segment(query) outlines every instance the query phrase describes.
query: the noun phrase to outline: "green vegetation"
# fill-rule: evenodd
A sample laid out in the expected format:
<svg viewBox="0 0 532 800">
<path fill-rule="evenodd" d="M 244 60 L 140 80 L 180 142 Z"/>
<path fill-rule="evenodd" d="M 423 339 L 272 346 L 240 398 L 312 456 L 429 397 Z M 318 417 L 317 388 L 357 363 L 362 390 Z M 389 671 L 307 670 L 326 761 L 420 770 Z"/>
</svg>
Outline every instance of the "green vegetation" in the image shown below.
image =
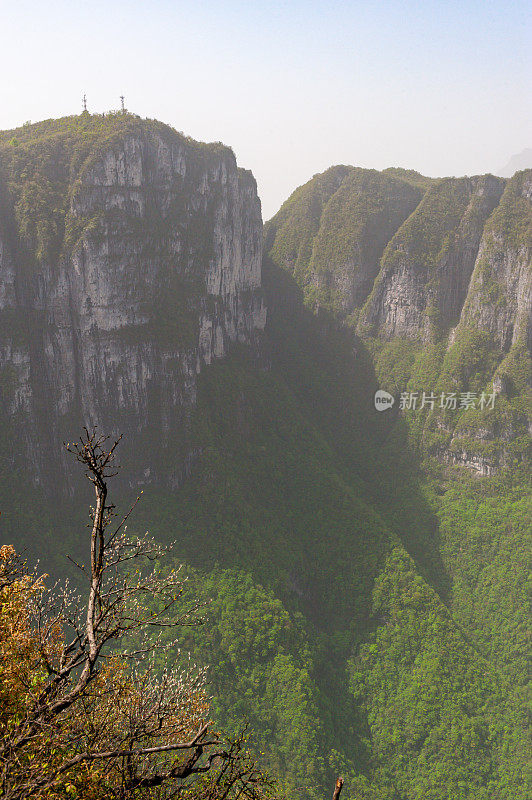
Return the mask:
<svg viewBox="0 0 532 800">
<path fill-rule="evenodd" d="M 362 259 L 376 268 L 380 254 L 388 240 L 419 202 L 420 193 L 413 189 L 409 191 L 401 181 L 383 177 L 378 171 L 354 169 L 344 180 L 339 188 L 327 203 L 323 211 L 320 228 L 315 241 L 309 269 L 318 272 L 338 266 L 353 258 Z"/>
<path fill-rule="evenodd" d="M 532 245 L 532 211 L 530 202 L 527 198 L 525 182 L 529 180 L 532 175 L 532 170 L 526 170 L 515 174 L 513 178 L 508 182 L 500 202 L 491 217 L 486 232 L 502 238 L 505 244 L 517 249 L 521 247 Z"/>
<path fill-rule="evenodd" d="M 346 777 L 346 796 L 376 800 L 398 797 L 488 800 L 526 798 L 526 735 L 523 718 L 526 671 L 527 569 L 522 557 L 529 545 L 529 508 L 525 487 L 516 484 L 516 471 L 489 484 L 439 468 L 420 477 L 407 445 L 402 421 L 385 421 L 371 410 L 372 383 L 370 358 L 350 356 L 350 338 L 334 329 L 325 337 L 316 319 L 290 299 L 286 275 L 269 266 L 264 280 L 269 294 L 282 291 L 285 301 L 275 306 L 268 334 L 274 356 L 269 373 L 256 368 L 243 351 L 203 371 L 191 438 L 203 450 L 187 481 L 173 492 L 149 487 L 131 524 L 139 533 L 148 528 L 160 540 L 176 539 L 176 557 L 189 563 L 189 592 L 207 600 L 205 625 L 182 635 L 180 660 L 189 650 L 194 661 L 209 665 L 209 688 L 216 725 L 232 734 L 243 715 L 251 720 L 254 747 L 291 797 L 295 793 L 311 800 L 323 797 L 338 771 Z M 40 529 L 40 551 L 46 551 L 57 531 L 42 499 L 29 504 L 24 488 L 25 509 L 20 516 L 21 529 L 9 529 L 9 538 L 27 543 L 29 532 Z M 62 532 L 63 550 L 82 558 L 71 527 Z"/>
<path fill-rule="evenodd" d="M 224 154 L 234 162 L 234 155 L 230 149 L 218 143 L 207 145 L 193 140 L 154 120 L 143 120 L 129 113 L 112 113 L 103 115 L 82 115 L 47 121 L 0 133 L 0 208 L 11 226 L 10 235 L 15 238 L 20 258 L 23 254 L 30 269 L 39 261 L 56 261 L 63 249 L 70 253 L 84 231 L 98 235 L 104 221 L 113 224 L 113 211 L 103 217 L 101 207 L 96 202 L 92 214 L 79 217 L 70 210 L 83 181 L 91 183 L 91 171 L 102 170 L 102 159 L 105 154 L 122 151 L 128 137 L 136 135 L 147 141 L 157 137 L 171 147 L 179 147 L 187 151 L 192 166 L 186 180 L 194 181 L 195 171 L 200 171 Z M 152 228 L 162 221 L 158 209 L 150 208 L 148 196 L 147 222 Z M 205 243 L 200 230 L 197 238 Z"/>
<path fill-rule="evenodd" d="M 511 731 L 507 704 L 512 690 L 501 674 L 500 667 L 489 662 L 464 635 L 436 595 L 420 578 L 411 560 L 401 550 L 394 550 L 374 587 L 373 612 L 378 622 L 377 630 L 350 663 L 352 692 L 366 708 L 374 758 L 373 777 L 380 798 L 406 797 L 421 800 L 428 798 L 470 798 L 490 800 L 495 797 L 525 798 L 529 796 L 526 779 L 523 774 L 525 734 L 523 720 L 516 711 L 518 729 Z"/>
<path fill-rule="evenodd" d="M 413 186 L 422 190 L 425 191 L 438 181 L 438 179 L 425 176 L 414 170 L 395 167 L 390 167 L 382 171 L 384 175 L 389 175 L 407 182 Z"/>
<path fill-rule="evenodd" d="M 341 166 L 332 168 L 297 190 L 267 226 L 263 282 L 269 311 L 262 360 L 239 346 L 199 374 L 196 405 L 162 432 L 157 420 L 139 432 L 128 418 L 122 459 L 127 472 L 151 464 L 154 476 L 130 525 L 133 535 L 148 529 L 161 542 L 175 541 L 175 558 L 186 563 L 189 593 L 206 601 L 204 626 L 185 630 L 168 660 L 209 664 L 209 688 L 216 725 L 234 735 L 242 716 L 251 719 L 253 746 L 279 780 L 285 796 L 317 800 L 329 794 L 335 775 L 344 774 L 346 800 L 524 800 L 530 795 L 525 720 L 529 658 L 530 564 L 529 432 L 530 356 L 520 328 L 516 343 L 503 349 L 491 331 L 473 323 L 458 325 L 450 348 L 439 268 L 454 258 L 471 233 L 482 228 L 488 207 L 472 196 L 470 179 L 432 181 L 409 171 L 391 169 L 381 173 Z M 70 210 L 80 183 L 101 167 L 101 156 L 134 130 L 147 138 L 155 135 L 193 152 L 198 171 L 222 145 L 201 146 L 161 125 L 124 114 L 44 122 L 0 135 L 0 195 L 6 228 L 28 273 L 76 249 L 82 237 L 98 248 L 107 229 L 122 233 L 142 262 L 157 258 L 163 267 L 159 285 L 143 287 L 145 324 L 123 327 L 118 335 L 135 347 L 146 340 L 187 345 L 197 338 L 198 309 L 209 300 L 202 285 L 173 271 L 167 217 L 146 198 L 147 217 L 141 222 L 130 209 L 104 211 L 98 201 L 77 218 Z M 64 554 L 87 559 L 79 534 L 85 494 L 74 482 L 63 499 L 44 495 L 3 440 L 16 437 L 20 419 L 5 414 L 0 429 L 0 499 L 2 539 L 43 558 L 52 575 L 69 571 Z M 433 335 L 361 340 L 353 331 L 362 300 L 357 299 L 349 327 L 335 324 L 346 311 L 336 280 L 348 261 L 354 278 L 367 268 L 366 292 L 404 258 L 426 283 Z M 495 409 L 448 412 L 376 413 L 373 391 L 487 391 L 500 382 Z M 488 222 L 511 242 L 525 245 L 520 176 Z M 1 332 L 26 348 L 47 320 L 22 319 L 8 310 L 0 316 Z M 465 453 L 499 469 L 497 477 L 482 478 L 445 460 Z M 209 209 L 183 245 L 209 259 Z M 16 368 L 4 367 L 0 373 L 0 398 L 7 411 L 17 380 Z M 181 184 L 168 214 L 178 219 L 186 213 L 185 186 Z M 146 402 L 161 407 L 164 387 L 151 384 Z M 162 371 L 171 383 L 180 366 L 168 358 Z M 489 303 L 500 302 L 497 276 L 491 276 Z M 127 507 L 134 492 L 124 479 L 120 506 Z M 64 417 L 66 437 L 79 421 Z"/>
<path fill-rule="evenodd" d="M 375 371 L 380 385 L 390 393 L 398 394 L 406 389 L 416 364 L 416 356 L 423 354 L 421 342 L 403 337 L 398 337 L 386 342 L 375 340 L 370 341 L 369 345 L 374 354 Z"/>
<path fill-rule="evenodd" d="M 270 770 L 281 777 L 288 796 L 296 791 L 310 797 L 314 793 L 306 787 L 320 787 L 323 783 L 323 775 L 336 767 L 334 752 L 330 750 L 330 743 L 334 738 L 331 721 L 327 719 L 326 700 L 317 684 L 320 663 L 324 655 L 317 646 L 315 634 L 302 614 L 289 612 L 273 592 L 254 582 L 248 572 L 216 569 L 204 577 L 196 572 L 189 572 L 187 593 L 205 599 L 207 619 L 202 629 L 191 629 L 182 644 L 199 663 L 210 664 L 210 686 L 215 695 L 211 709 L 219 726 L 232 734 L 239 730 L 242 718 L 248 718 L 254 732 L 253 741 L 256 750 L 265 754 L 264 760 Z"/>
<path fill-rule="evenodd" d="M 389 245 L 383 257 L 383 267 L 392 266 L 400 257 L 402 251 L 417 264 L 419 270 L 430 271 L 442 257 L 451 245 L 454 234 L 470 202 L 471 192 L 469 179 L 443 179 L 429 188 L 413 216 L 403 225 Z"/>
<path fill-rule="evenodd" d="M 478 392 L 485 387 L 489 379 L 493 375 L 498 359 L 498 353 L 488 334 L 471 327 L 461 329 L 458 336 L 444 358 L 438 389 L 453 391 L 458 390 Z"/>
<path fill-rule="evenodd" d="M 299 279 L 303 279 L 311 259 L 313 239 L 319 229 L 320 221 L 324 207 L 329 199 L 337 190 L 346 176 L 352 172 L 353 168 L 345 166 L 335 166 L 320 175 L 315 176 L 307 183 L 296 190 L 272 219 L 265 226 L 265 247 L 274 262 L 288 271 Z"/>
<path fill-rule="evenodd" d="M 379 259 L 387 243 L 398 228 L 417 206 L 421 198 L 421 192 L 402 181 L 386 176 L 374 170 L 355 169 L 348 175 L 324 207 L 320 222 L 320 228 L 314 240 L 312 253 L 305 281 L 306 285 L 316 282 L 318 286 L 320 304 L 332 310 L 343 311 L 359 307 L 370 292 L 379 267 Z M 344 295 L 337 290 L 340 297 L 335 300 L 330 295 L 330 282 L 335 280 L 335 274 L 339 272 L 340 287 L 344 287 L 345 279 L 342 274 L 346 269 L 349 275 L 348 280 L 353 288 Z"/>
<path fill-rule="evenodd" d="M 488 175 L 476 178 L 444 179 L 433 182 L 417 207 L 387 244 L 380 263 L 380 270 L 360 317 L 358 329 L 366 335 L 379 335 L 383 322 L 383 303 L 387 308 L 393 296 L 393 290 L 410 292 L 412 305 L 419 308 L 421 324 L 413 322 L 413 327 L 425 326 L 434 342 L 448 335 L 450 327 L 458 322 L 485 224 L 497 203 L 503 188 L 503 182 Z M 404 284 L 400 289 L 396 282 Z"/>
<path fill-rule="evenodd" d="M 312 307 L 317 305 L 344 316 L 360 306 L 369 293 L 378 270 L 379 260 L 385 246 L 393 234 L 419 203 L 423 192 L 411 183 L 390 175 L 372 170 L 337 166 L 319 175 L 295 191 L 265 228 L 265 246 L 272 261 L 292 274 L 304 289 L 307 302 Z"/>
</svg>

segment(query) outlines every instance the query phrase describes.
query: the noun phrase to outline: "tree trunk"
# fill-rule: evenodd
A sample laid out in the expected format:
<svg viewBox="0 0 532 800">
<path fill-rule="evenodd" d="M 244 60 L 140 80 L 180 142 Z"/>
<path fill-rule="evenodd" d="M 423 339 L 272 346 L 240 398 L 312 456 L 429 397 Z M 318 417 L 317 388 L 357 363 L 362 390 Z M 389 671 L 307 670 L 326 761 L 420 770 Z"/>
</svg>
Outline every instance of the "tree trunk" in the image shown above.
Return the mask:
<svg viewBox="0 0 532 800">
<path fill-rule="evenodd" d="M 338 777 L 336 781 L 335 790 L 334 788 L 333 796 L 333 800 L 339 800 L 340 793 L 343 785 L 343 779 L 342 777 Z"/>
</svg>

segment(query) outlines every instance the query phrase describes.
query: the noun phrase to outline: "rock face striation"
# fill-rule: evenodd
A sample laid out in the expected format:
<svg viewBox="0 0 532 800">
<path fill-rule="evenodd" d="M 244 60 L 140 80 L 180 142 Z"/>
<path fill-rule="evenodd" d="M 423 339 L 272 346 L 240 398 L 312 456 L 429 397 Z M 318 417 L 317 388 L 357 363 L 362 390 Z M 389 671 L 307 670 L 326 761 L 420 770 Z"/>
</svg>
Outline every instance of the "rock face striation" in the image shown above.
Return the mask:
<svg viewBox="0 0 532 800">
<path fill-rule="evenodd" d="M 315 176 L 309 183 L 299 188 L 266 226 L 265 233 L 266 248 L 275 262 L 292 272 L 304 289 L 307 300 L 314 308 L 322 307 L 333 311 L 342 318 L 346 318 L 361 307 L 371 291 L 379 270 L 379 264 L 384 248 L 400 226 L 416 208 L 422 197 L 421 188 L 393 175 L 350 167 L 333 167 L 322 175 Z"/>
<path fill-rule="evenodd" d="M 488 474 L 513 458 L 525 458 L 532 426 L 532 245 L 532 170 L 521 171 L 508 181 L 489 175 L 467 178 L 427 179 L 411 171 L 392 169 L 382 173 L 335 166 L 296 191 L 266 227 L 266 251 L 269 258 L 295 276 L 311 308 L 324 307 L 366 341 L 374 355 L 378 378 L 389 391 L 428 391 L 480 393 L 495 390 L 499 409 L 480 415 L 465 407 L 453 416 L 425 410 L 425 445 L 432 454 Z M 324 185 L 329 191 L 321 205 L 308 200 L 323 195 Z"/>
<path fill-rule="evenodd" d="M 467 296 L 461 313 L 460 326 L 473 326 L 488 333 L 496 346 L 501 352 L 508 353 L 513 347 L 524 346 L 532 351 L 532 169 L 517 174 L 507 185 L 499 204 L 485 226 Z"/>
<path fill-rule="evenodd" d="M 157 476 L 175 485 L 191 456 L 182 436 L 195 401 L 197 377 L 203 366 L 226 354 L 233 343 L 246 343 L 257 349 L 267 316 L 261 293 L 262 228 L 261 211 L 253 175 L 237 167 L 233 151 L 221 145 L 201 145 L 158 123 L 126 115 L 84 116 L 34 125 L 0 136 L 0 382 L 3 411 L 12 421 L 13 459 L 18 451 L 32 459 L 36 480 L 42 480 L 44 454 L 56 451 L 67 430 L 75 433 L 80 424 L 97 425 L 106 431 L 134 431 L 136 447 L 149 439 L 153 453 L 172 448 L 165 458 L 146 467 L 145 479 Z"/>
<path fill-rule="evenodd" d="M 430 339 L 435 327 L 447 329 L 458 320 L 466 296 L 486 221 L 499 201 L 504 187 L 504 181 L 490 176 L 477 178 L 449 179 L 439 182 L 430 188 L 420 204 L 389 242 L 381 262 L 380 270 L 359 322 L 359 331 L 390 339 L 395 336 L 420 337 L 425 340 Z"/>
</svg>

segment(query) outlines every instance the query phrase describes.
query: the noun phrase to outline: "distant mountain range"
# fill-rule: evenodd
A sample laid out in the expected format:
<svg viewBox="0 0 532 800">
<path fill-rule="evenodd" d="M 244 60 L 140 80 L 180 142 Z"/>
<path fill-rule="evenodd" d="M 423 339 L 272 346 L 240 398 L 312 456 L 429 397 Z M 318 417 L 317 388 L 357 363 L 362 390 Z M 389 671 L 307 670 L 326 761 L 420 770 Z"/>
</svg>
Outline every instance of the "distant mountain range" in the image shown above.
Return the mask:
<svg viewBox="0 0 532 800">
<path fill-rule="evenodd" d="M 497 170 L 497 175 L 504 177 L 511 177 L 518 171 L 532 167 L 532 148 L 526 148 L 518 154 L 514 154 L 503 168 Z"/>
</svg>

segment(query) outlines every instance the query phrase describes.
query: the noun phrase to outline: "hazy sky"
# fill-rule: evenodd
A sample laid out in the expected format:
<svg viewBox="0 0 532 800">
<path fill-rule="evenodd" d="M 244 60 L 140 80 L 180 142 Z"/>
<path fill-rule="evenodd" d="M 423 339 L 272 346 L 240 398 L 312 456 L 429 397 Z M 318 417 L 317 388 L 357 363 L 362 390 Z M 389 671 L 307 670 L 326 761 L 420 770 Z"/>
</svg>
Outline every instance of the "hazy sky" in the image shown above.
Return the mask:
<svg viewBox="0 0 532 800">
<path fill-rule="evenodd" d="M 406 166 L 431 175 L 478 173 L 502 168 L 512 154 L 532 145 L 532 14 L 530 1 L 477 0 L 406 2 L 379 0 L 373 2 L 222 0 L 118 0 L 111 2 L 64 0 L 0 0 L 0 129 L 80 111 L 83 92 L 87 93 L 89 110 L 99 112 L 119 107 L 119 94 L 125 94 L 127 107 L 138 115 L 157 118 L 204 142 L 218 139 L 232 146 L 241 165 L 253 170 L 258 182 L 266 220 L 295 187 L 332 164 L 345 163 L 369 167 Z"/>
</svg>

